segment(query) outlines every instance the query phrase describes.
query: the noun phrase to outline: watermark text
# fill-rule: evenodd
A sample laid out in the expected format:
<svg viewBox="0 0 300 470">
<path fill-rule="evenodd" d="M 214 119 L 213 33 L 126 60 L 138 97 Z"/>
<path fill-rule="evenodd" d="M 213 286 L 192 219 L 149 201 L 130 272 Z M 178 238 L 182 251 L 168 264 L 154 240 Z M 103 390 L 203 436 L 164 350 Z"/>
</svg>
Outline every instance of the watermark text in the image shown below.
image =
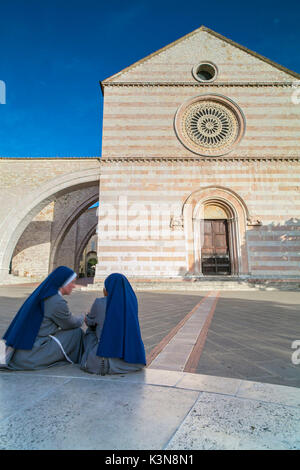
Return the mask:
<svg viewBox="0 0 300 470">
<path fill-rule="evenodd" d="M 295 340 L 294 342 L 293 340 L 292 346 L 291 344 L 292 349 L 297 349 L 293 352 L 292 357 L 292 363 L 295 365 L 299 365 L 300 363 L 300 340 Z"/>
<path fill-rule="evenodd" d="M 4 81 L 0 80 L 0 104 L 6 104 L 6 85 Z"/>
</svg>

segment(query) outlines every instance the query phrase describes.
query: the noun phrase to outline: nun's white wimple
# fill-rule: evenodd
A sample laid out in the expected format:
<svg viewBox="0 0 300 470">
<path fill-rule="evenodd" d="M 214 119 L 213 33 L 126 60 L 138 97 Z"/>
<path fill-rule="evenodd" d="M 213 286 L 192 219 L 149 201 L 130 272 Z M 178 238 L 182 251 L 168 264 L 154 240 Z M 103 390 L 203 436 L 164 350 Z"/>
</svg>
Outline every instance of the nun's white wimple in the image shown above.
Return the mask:
<svg viewBox="0 0 300 470">
<path fill-rule="evenodd" d="M 74 272 L 65 282 L 62 286 L 63 287 L 64 287 L 74 280 L 77 276 L 78 275 Z"/>
</svg>

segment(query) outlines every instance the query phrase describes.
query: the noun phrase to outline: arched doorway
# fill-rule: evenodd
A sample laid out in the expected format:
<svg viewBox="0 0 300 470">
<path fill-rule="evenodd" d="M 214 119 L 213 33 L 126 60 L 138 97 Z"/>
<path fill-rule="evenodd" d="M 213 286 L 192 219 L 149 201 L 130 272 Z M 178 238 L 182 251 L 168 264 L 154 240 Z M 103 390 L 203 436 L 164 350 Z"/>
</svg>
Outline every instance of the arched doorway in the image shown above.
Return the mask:
<svg viewBox="0 0 300 470">
<path fill-rule="evenodd" d="M 203 275 L 230 275 L 232 271 L 231 260 L 232 262 L 232 257 L 231 248 L 229 242 L 229 233 L 231 216 L 228 209 L 217 202 L 212 203 L 207 203 L 204 207 L 204 217 L 200 224 L 202 224 L 201 231 L 202 235 L 201 242 L 201 270 Z"/>
<path fill-rule="evenodd" d="M 95 252 L 91 252 L 86 256 L 88 257 L 86 265 L 86 269 L 87 277 L 94 277 L 95 275 L 95 271 L 97 263 L 97 255 Z"/>
<path fill-rule="evenodd" d="M 97 251 L 96 253 L 97 245 L 97 235 L 94 228 L 93 234 L 86 238 L 83 242 L 84 249 L 78 252 L 77 256 L 78 262 L 78 269 L 79 277 L 94 277 L 95 275 L 96 266 L 98 262 Z"/>
<path fill-rule="evenodd" d="M 249 213 L 243 200 L 235 193 L 227 188 L 219 187 L 207 187 L 191 193 L 184 203 L 182 211 L 184 221 L 187 255 L 187 261 L 188 275 L 196 276 L 219 275 L 245 275 L 249 274 L 248 265 L 248 258 L 246 242 L 246 227 Z"/>
</svg>

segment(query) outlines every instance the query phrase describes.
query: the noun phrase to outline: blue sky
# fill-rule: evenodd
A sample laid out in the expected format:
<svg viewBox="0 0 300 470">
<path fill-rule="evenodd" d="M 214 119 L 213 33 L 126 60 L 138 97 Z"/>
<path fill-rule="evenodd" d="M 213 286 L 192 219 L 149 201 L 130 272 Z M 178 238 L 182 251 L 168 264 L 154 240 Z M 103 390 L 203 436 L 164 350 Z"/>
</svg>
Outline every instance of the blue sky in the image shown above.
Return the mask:
<svg viewBox="0 0 300 470">
<path fill-rule="evenodd" d="M 208 0 L 117 0 L 111 1 L 91 0 L 0 0 L 0 79 L 6 84 L 6 104 L 0 104 L 0 156 L 7 157 L 101 156 L 102 97 L 99 82 L 155 51 L 203 25 L 247 47 L 300 74 L 300 27 L 300 2 L 295 0 L 289 2 L 256 0 L 244 3 L 240 1 Z"/>
</svg>

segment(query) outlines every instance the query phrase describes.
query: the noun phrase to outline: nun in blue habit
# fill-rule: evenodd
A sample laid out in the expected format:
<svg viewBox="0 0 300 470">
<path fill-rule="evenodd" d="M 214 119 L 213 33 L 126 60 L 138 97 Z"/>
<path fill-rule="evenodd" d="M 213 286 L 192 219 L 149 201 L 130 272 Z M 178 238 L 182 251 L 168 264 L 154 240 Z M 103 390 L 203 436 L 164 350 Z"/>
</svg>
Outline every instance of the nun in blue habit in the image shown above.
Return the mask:
<svg viewBox="0 0 300 470">
<path fill-rule="evenodd" d="M 124 275 L 117 273 L 113 273 L 105 279 L 103 292 L 105 297 L 95 299 L 90 312 L 86 317 L 85 322 L 88 327 L 84 339 L 84 352 L 81 362 L 81 369 L 90 373 L 104 375 L 109 374 L 126 373 L 141 370 L 146 364 L 145 350 L 141 335 L 138 317 L 138 304 L 136 296 L 128 280 Z"/>
<path fill-rule="evenodd" d="M 83 331 L 81 327 L 85 316 L 76 317 L 71 314 L 63 295 L 69 295 L 75 286 L 76 273 L 68 267 L 60 266 L 53 271 L 34 291 L 26 300 L 17 313 L 3 337 L 6 343 L 7 359 L 6 368 L 14 370 L 30 370 L 41 369 L 60 364 L 73 363 L 79 363 L 83 352 Z"/>
</svg>

